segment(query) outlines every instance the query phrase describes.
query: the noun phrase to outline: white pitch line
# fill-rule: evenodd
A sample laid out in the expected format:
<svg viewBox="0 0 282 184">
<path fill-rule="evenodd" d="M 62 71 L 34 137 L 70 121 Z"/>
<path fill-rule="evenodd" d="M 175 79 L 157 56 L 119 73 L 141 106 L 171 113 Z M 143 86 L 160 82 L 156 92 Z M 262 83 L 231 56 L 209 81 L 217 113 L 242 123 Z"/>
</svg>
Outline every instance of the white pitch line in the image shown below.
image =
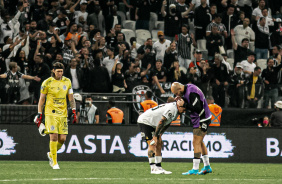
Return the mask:
<svg viewBox="0 0 282 184">
<path fill-rule="evenodd" d="M 174 180 L 181 181 L 227 181 L 231 180 L 240 181 L 273 181 L 271 180 L 278 181 L 282 180 L 282 179 L 228 179 L 212 178 L 208 179 L 200 178 L 195 178 L 192 176 L 193 178 L 152 178 L 51 178 L 25 179 L 12 179 L 0 180 L 0 182 L 9 182 L 34 181 L 62 181 L 85 180 L 139 180 L 137 181 L 144 180 L 156 180 L 163 181 L 161 180 L 170 181 L 176 181 Z"/>
</svg>

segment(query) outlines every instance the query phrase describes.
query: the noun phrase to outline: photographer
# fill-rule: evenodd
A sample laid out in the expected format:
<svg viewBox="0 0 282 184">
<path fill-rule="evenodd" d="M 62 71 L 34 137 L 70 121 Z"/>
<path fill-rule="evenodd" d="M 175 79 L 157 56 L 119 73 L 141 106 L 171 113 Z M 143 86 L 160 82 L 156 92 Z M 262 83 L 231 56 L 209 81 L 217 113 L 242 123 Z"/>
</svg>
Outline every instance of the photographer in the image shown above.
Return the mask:
<svg viewBox="0 0 282 184">
<path fill-rule="evenodd" d="M 92 105 L 93 100 L 92 100 L 91 96 L 86 96 L 80 108 L 80 114 L 79 123 L 84 124 L 98 124 L 99 122 L 99 112 L 97 107 L 93 104 Z"/>
</svg>

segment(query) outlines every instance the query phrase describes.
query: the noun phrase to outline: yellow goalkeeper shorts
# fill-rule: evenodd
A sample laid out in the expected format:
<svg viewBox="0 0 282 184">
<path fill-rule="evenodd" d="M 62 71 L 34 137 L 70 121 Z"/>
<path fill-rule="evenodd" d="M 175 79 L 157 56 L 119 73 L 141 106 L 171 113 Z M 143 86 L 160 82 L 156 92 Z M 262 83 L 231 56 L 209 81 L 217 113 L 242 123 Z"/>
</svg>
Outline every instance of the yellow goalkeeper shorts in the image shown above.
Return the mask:
<svg viewBox="0 0 282 184">
<path fill-rule="evenodd" d="M 54 133 L 61 134 L 68 134 L 68 128 L 67 117 L 62 117 L 50 116 L 46 115 L 48 116 L 45 116 L 45 120 L 46 134 Z"/>
</svg>

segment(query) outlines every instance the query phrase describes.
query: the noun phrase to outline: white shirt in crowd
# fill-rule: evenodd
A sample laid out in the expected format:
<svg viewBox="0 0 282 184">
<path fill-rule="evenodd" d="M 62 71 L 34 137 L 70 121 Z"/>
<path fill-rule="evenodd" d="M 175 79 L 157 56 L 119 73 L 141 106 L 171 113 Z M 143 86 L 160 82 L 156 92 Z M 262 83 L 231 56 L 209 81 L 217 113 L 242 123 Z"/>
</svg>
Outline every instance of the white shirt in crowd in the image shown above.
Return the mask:
<svg viewBox="0 0 282 184">
<path fill-rule="evenodd" d="M 254 9 L 252 13 L 252 15 L 258 17 L 256 16 L 263 17 L 261 9 L 258 7 Z M 268 11 L 268 17 L 271 18 L 272 18 L 271 14 L 271 10 L 269 8 Z"/>
<path fill-rule="evenodd" d="M 80 11 L 76 11 L 74 12 L 75 18 L 75 23 L 78 24 L 79 22 L 79 17 L 82 16 L 84 17 L 84 21 L 87 22 L 87 20 L 88 12 L 84 12 L 84 13 Z"/>
<path fill-rule="evenodd" d="M 114 59 L 110 59 L 108 55 L 107 57 L 105 57 L 102 63 L 107 69 L 111 80 L 112 77 L 112 69 L 114 65 L 115 61 Z"/>
<path fill-rule="evenodd" d="M 163 63 L 164 61 L 165 50 L 170 46 L 171 41 L 166 39 L 164 43 L 160 43 L 159 40 L 154 43 L 153 46 L 153 50 L 155 51 L 156 55 L 156 60 L 160 59 Z"/>
<path fill-rule="evenodd" d="M 170 103 L 162 104 L 148 110 L 139 116 L 138 120 L 137 121 L 138 123 L 145 124 L 151 126 L 155 128 L 157 127 L 159 122 L 162 118 L 164 116 L 167 120 L 164 122 L 166 126 L 167 125 L 169 124 L 176 119 L 177 119 L 178 113 L 176 102 L 174 102 Z"/>
<path fill-rule="evenodd" d="M 95 122 L 95 118 L 97 107 L 95 105 L 91 104 L 91 107 L 86 107 L 86 111 L 89 113 L 87 113 L 88 121 L 89 124 L 94 124 Z"/>
<path fill-rule="evenodd" d="M 201 5 L 201 0 L 192 0 L 192 2 L 191 3 L 195 5 L 194 7 L 196 8 Z M 206 0 L 207 5 L 209 5 L 209 0 Z"/>
<path fill-rule="evenodd" d="M 241 43 L 244 38 L 246 38 L 250 41 L 251 40 L 255 40 L 255 34 L 253 30 L 249 26 L 245 28 L 244 27 L 243 25 L 238 25 L 234 28 L 236 43 L 241 46 Z"/>
<path fill-rule="evenodd" d="M 72 78 L 72 85 L 73 89 L 79 89 L 80 88 L 78 79 L 76 71 L 76 69 L 72 69 L 72 67 L 70 70 Z"/>
<path fill-rule="evenodd" d="M 244 5 L 246 5 L 251 7 L 252 5 L 252 0 L 238 0 L 238 4 L 240 7 L 244 7 Z"/>
<path fill-rule="evenodd" d="M 254 68 L 257 66 L 253 63 L 249 63 L 247 60 L 243 60 L 241 63 L 243 70 L 244 71 L 254 72 Z M 246 74 L 245 72 L 245 76 L 248 77 L 251 75 L 247 73 Z"/>
</svg>

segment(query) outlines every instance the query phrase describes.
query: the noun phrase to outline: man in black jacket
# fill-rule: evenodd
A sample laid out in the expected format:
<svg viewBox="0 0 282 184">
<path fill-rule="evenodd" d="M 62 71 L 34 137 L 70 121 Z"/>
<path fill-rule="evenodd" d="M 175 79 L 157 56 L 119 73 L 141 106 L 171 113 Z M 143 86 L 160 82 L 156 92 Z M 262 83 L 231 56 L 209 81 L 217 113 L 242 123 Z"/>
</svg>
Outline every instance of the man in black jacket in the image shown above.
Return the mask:
<svg viewBox="0 0 282 184">
<path fill-rule="evenodd" d="M 218 30 L 218 28 L 215 24 L 213 27 L 212 25 L 212 30 L 210 35 L 206 38 L 207 42 L 206 43 L 206 47 L 208 51 L 208 59 L 209 61 L 214 59 L 214 57 L 215 53 L 219 53 L 219 46 L 222 46 L 223 44 L 222 37 L 223 36 L 219 35 Z"/>
<path fill-rule="evenodd" d="M 195 28 L 195 34 L 196 40 L 203 39 L 205 36 L 206 32 L 206 28 L 211 21 L 212 19 L 210 15 L 210 10 L 208 5 L 207 4 L 206 0 L 201 0 L 201 5 L 195 9 L 195 22 L 194 20 Z"/>
<path fill-rule="evenodd" d="M 255 46 L 256 59 L 267 59 L 269 46 L 269 28 L 267 24 L 266 26 L 266 21 L 265 17 L 261 17 L 259 20 L 259 24 L 257 26 L 256 22 L 254 25 L 253 23 L 253 29 L 255 33 L 256 37 Z"/>
<path fill-rule="evenodd" d="M 271 108 L 274 108 L 274 103 L 277 101 L 278 97 L 278 73 L 282 67 L 282 65 L 281 64 L 276 67 L 274 67 L 274 60 L 271 58 L 270 57 L 267 61 L 267 68 L 262 71 L 262 77 L 264 81 L 265 85 L 264 94 L 264 102 L 263 107 L 268 109 L 269 99 L 271 99 Z"/>
<path fill-rule="evenodd" d="M 74 59 L 71 59 L 70 66 L 66 68 L 64 76 L 70 79 L 71 80 L 74 93 L 81 93 L 84 86 L 83 81 L 83 72 L 81 68 L 77 67 L 78 64 L 76 58 L 72 58 Z"/>
</svg>

